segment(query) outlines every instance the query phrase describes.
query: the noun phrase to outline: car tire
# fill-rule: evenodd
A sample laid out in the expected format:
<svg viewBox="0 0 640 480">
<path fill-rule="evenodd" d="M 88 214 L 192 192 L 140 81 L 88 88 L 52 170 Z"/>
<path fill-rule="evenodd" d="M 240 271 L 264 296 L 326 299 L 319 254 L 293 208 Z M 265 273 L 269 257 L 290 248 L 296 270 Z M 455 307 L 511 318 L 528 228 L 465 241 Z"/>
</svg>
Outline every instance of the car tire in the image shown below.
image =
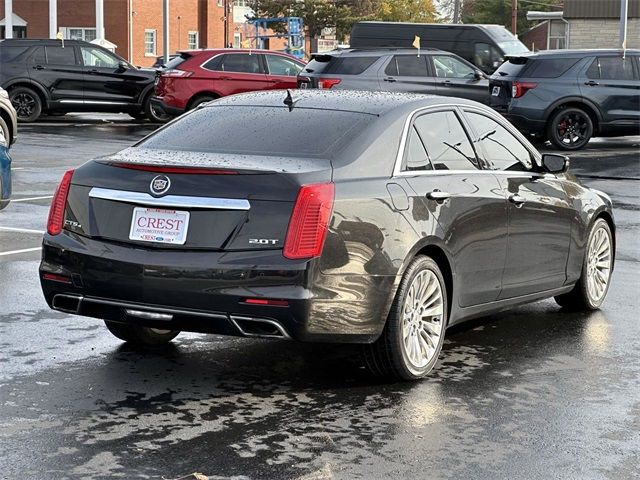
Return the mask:
<svg viewBox="0 0 640 480">
<path fill-rule="evenodd" d="M 411 263 L 402 278 L 384 329 L 380 337 L 373 344 L 363 346 L 363 358 L 366 366 L 374 375 L 404 380 L 415 380 L 425 377 L 432 369 L 436 363 L 442 347 L 448 315 L 447 290 L 442 274 L 437 264 L 428 256 L 418 256 Z"/>
<path fill-rule="evenodd" d="M 560 109 L 553 114 L 547 126 L 547 137 L 555 147 L 564 150 L 578 150 L 584 147 L 590 140 L 594 132 L 594 125 L 588 113 L 579 108 L 570 107 Z"/>
<path fill-rule="evenodd" d="M 27 87 L 16 87 L 9 92 L 10 100 L 17 113 L 18 120 L 22 122 L 28 123 L 36 121 L 40 116 L 42 112 L 42 102 L 39 95 L 33 90 Z"/>
<path fill-rule="evenodd" d="M 217 98 L 210 96 L 200 96 L 190 102 L 188 109 L 188 110 L 192 110 L 196 108 L 200 105 L 207 102 L 215 100 Z"/>
<path fill-rule="evenodd" d="M 0 146 L 5 146 L 3 147 L 9 148 L 11 143 L 11 133 L 8 126 L 5 121 L 1 118 L 0 119 Z"/>
<path fill-rule="evenodd" d="M 146 117 L 151 121 L 155 123 L 165 123 L 169 122 L 172 118 L 172 116 L 157 108 L 151 103 L 151 94 L 146 99 L 144 105 L 144 112 Z"/>
<path fill-rule="evenodd" d="M 554 297 L 555 301 L 563 308 L 574 311 L 590 311 L 598 309 L 603 302 L 608 292 L 613 266 L 613 239 L 609 225 L 604 219 L 598 218 L 590 229 L 582 266 L 581 276 L 571 292 Z"/>
<path fill-rule="evenodd" d="M 105 320 L 106 327 L 114 336 L 126 342 L 137 345 L 144 346 L 158 346 L 166 344 L 175 338 L 181 332 L 173 330 L 163 330 L 117 322 Z"/>
</svg>

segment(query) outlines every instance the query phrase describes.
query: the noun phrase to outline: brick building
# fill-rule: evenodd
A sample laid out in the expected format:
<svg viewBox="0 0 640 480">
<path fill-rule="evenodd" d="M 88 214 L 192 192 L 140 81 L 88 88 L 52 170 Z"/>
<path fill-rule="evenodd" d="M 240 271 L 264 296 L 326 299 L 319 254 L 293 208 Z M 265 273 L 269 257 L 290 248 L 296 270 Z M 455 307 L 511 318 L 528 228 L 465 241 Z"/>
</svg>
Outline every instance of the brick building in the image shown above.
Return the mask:
<svg viewBox="0 0 640 480">
<path fill-rule="evenodd" d="M 527 17 L 532 20 L 539 20 L 539 23 L 520 36 L 520 40 L 532 50 L 539 50 L 563 48 L 620 48 L 619 30 L 620 26 L 620 0 L 565 0 L 563 12 L 528 12 Z M 640 0 L 629 0 L 628 7 L 627 36 L 626 48 L 640 48 Z"/>
<path fill-rule="evenodd" d="M 252 35 L 253 30 L 244 26 L 245 15 L 249 13 L 245 0 L 227 0 L 229 11 L 228 39 L 224 40 L 224 0 L 170 0 L 169 28 L 170 52 L 194 48 L 220 48 L 226 45 L 240 46 L 246 34 Z M 116 46 L 116 53 L 135 65 L 150 66 L 158 55 L 163 55 L 163 0 L 103 0 L 105 38 Z M 81 39 L 90 41 L 96 38 L 96 0 L 57 0 L 57 29 L 68 39 Z M 23 36 L 30 38 L 49 38 L 49 0 L 13 0 L 14 37 Z M 284 42 L 276 39 L 269 47 L 275 49 L 284 49 Z M 4 17 L 5 8 L 4 0 L 0 0 L 0 17 Z M 4 18 L 0 23 L 0 38 L 4 38 Z"/>
</svg>

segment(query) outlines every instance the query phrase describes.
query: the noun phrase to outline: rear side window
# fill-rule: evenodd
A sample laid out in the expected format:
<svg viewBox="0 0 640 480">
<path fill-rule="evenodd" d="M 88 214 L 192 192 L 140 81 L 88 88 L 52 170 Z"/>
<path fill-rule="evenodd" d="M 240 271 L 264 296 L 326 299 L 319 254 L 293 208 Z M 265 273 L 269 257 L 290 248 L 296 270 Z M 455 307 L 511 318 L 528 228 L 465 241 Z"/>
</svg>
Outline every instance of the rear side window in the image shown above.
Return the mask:
<svg viewBox="0 0 640 480">
<path fill-rule="evenodd" d="M 409 55 L 395 55 L 385 69 L 385 75 L 396 76 L 415 76 L 424 77 L 428 76 L 427 61 L 425 56 Z"/>
<path fill-rule="evenodd" d="M 598 57 L 593 62 L 587 71 L 587 77 L 594 79 L 632 80 L 634 80 L 633 66 L 631 57 L 624 58 L 620 57 Z"/>
<path fill-rule="evenodd" d="M 75 65 L 76 63 L 75 55 L 73 47 L 66 47 L 64 48 L 60 46 L 46 46 L 47 63 L 51 64 L 64 65 Z"/>
<path fill-rule="evenodd" d="M 330 74 L 351 75 L 357 75 L 362 73 L 374 63 L 379 58 L 375 57 L 352 57 L 349 56 L 345 57 L 340 57 L 331 62 L 324 73 Z"/>
<path fill-rule="evenodd" d="M 158 132 L 137 145 L 146 148 L 203 152 L 276 156 L 311 157 L 325 158 L 333 152 L 343 147 L 365 128 L 374 117 L 366 114 L 339 111 L 295 108 L 291 111 L 285 107 L 237 106 L 212 106 L 196 110 L 186 116 L 180 121 Z"/>
<path fill-rule="evenodd" d="M 496 70 L 495 75 L 504 76 L 517 77 L 527 64 L 528 59 L 523 57 L 510 57 Z"/>
<path fill-rule="evenodd" d="M 428 155 L 414 125 L 410 131 L 408 140 L 406 164 L 403 169 L 405 171 L 417 171 L 432 170 L 433 168 L 429 159 Z"/>
<path fill-rule="evenodd" d="M 0 62 L 4 63 L 9 62 L 16 60 L 28 50 L 29 46 L 0 46 Z"/>
<path fill-rule="evenodd" d="M 525 73 L 527 77 L 538 78 L 557 78 L 561 76 L 577 63 L 581 59 L 577 58 L 555 58 L 551 59 L 537 59 L 531 63 L 529 67 Z"/>
<path fill-rule="evenodd" d="M 478 162 L 470 142 L 456 114 L 452 111 L 444 111 L 425 114 L 415 120 L 414 125 L 422 141 L 435 170 L 464 170 L 477 169 Z"/>
<path fill-rule="evenodd" d="M 203 65 L 203 68 L 216 71 L 220 71 L 244 73 L 253 73 L 257 74 L 264 73 L 260 63 L 259 54 L 226 54 L 215 58 Z"/>
</svg>

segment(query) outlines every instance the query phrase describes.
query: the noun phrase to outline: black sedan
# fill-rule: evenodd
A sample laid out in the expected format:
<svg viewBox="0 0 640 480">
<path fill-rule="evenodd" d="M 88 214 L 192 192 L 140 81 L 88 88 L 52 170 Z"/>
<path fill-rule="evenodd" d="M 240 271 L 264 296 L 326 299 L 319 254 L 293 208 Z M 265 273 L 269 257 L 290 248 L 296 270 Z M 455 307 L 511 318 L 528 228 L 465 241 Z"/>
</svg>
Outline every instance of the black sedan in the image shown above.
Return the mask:
<svg viewBox="0 0 640 480">
<path fill-rule="evenodd" d="M 277 91 L 228 97 L 202 106 L 117 154 L 93 160 L 65 174 L 52 202 L 39 273 L 47 303 L 56 310 L 103 319 L 111 332 L 121 340 L 149 345 L 164 344 L 183 331 L 328 342 L 364 343 L 364 359 L 374 373 L 406 379 L 423 378 L 433 367 L 441 350 L 446 327 L 468 319 L 552 296 L 562 307 L 588 310 L 598 308 L 606 296 L 614 263 L 615 231 L 610 200 L 604 193 L 581 186 L 567 171 L 567 157 L 539 154 L 521 134 L 492 110 L 475 102 L 457 98 L 367 92 Z"/>
</svg>

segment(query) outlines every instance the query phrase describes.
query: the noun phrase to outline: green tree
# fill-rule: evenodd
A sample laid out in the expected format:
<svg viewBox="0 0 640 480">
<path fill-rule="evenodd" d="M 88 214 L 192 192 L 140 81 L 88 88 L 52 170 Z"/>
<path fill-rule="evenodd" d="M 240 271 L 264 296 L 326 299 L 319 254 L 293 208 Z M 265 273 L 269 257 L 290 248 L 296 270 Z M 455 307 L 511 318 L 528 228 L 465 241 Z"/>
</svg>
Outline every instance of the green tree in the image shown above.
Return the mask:
<svg viewBox="0 0 640 480">
<path fill-rule="evenodd" d="M 463 23 L 485 23 L 503 25 L 511 30 L 511 0 L 464 0 L 462 10 L 462 19 Z M 526 12 L 530 10 L 543 11 L 560 11 L 562 8 L 562 0 L 517 0 L 518 10 L 517 26 L 518 34 L 523 33 L 531 27 L 536 22 L 531 22 L 526 19 Z"/>
<path fill-rule="evenodd" d="M 376 2 L 375 14 L 377 20 L 388 21 L 426 23 L 435 22 L 437 18 L 437 14 L 436 9 L 432 0 L 379 0 Z"/>
</svg>

